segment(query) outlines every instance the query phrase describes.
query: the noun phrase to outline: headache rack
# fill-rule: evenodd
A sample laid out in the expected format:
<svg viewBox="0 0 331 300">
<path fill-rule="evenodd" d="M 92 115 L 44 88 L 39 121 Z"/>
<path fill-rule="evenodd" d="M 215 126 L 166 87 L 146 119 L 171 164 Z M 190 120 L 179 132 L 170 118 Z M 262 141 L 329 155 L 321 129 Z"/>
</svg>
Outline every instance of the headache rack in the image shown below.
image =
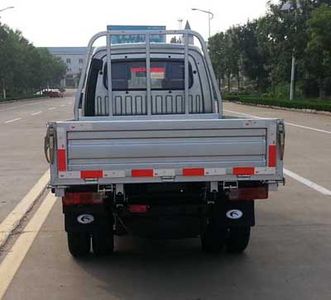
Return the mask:
<svg viewBox="0 0 331 300">
<path fill-rule="evenodd" d="M 93 46 L 98 39 L 104 37 L 106 38 L 107 65 L 108 93 L 108 98 L 109 116 L 113 116 L 113 107 L 112 103 L 113 99 L 112 80 L 112 74 L 111 70 L 112 66 L 112 58 L 111 60 L 112 50 L 111 37 L 121 35 L 138 35 L 145 36 L 146 56 L 146 79 L 147 109 L 147 115 L 151 117 L 151 75 L 149 71 L 151 64 L 151 36 L 156 35 L 183 35 L 184 69 L 184 92 L 185 114 L 187 117 L 189 114 L 189 49 L 190 40 L 195 38 L 199 41 L 206 64 L 207 68 L 207 74 L 209 78 L 215 103 L 213 106 L 214 113 L 218 113 L 221 117 L 222 113 L 222 102 L 220 93 L 210 59 L 207 48 L 202 36 L 198 33 L 194 31 L 188 30 L 124 30 L 117 31 L 110 30 L 96 33 L 90 40 L 88 45 L 86 57 L 81 75 L 76 97 L 74 108 L 74 116 L 76 121 L 80 118 L 79 109 L 84 98 L 85 90 L 89 65 L 93 54 Z"/>
</svg>

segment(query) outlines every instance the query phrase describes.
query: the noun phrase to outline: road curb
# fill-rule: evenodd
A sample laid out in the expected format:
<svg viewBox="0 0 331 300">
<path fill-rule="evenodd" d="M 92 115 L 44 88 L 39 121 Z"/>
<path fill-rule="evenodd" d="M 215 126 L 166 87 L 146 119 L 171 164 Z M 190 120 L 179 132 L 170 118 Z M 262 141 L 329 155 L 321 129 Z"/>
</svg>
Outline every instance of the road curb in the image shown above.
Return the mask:
<svg viewBox="0 0 331 300">
<path fill-rule="evenodd" d="M 48 169 L 39 180 L 16 206 L 9 214 L 0 224 L 0 250 L 2 248 L 14 230 L 18 227 L 26 213 L 30 211 L 30 210 L 46 189 L 50 178 L 49 171 Z"/>
</svg>

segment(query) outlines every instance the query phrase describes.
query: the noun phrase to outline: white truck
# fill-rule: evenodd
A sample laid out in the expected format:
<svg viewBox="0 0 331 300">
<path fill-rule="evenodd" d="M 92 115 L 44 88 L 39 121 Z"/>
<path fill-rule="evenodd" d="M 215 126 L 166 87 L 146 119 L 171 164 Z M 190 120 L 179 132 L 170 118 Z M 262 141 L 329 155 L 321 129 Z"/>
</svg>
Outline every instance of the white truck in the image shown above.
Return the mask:
<svg viewBox="0 0 331 300">
<path fill-rule="evenodd" d="M 255 225 L 254 204 L 255 199 L 267 199 L 269 191 L 277 189 L 279 183 L 283 183 L 284 123 L 279 119 L 254 119 L 227 117 L 222 113 L 222 101 L 205 43 L 197 32 L 186 30 L 165 31 L 107 31 L 96 34 L 89 43 L 87 57 L 76 96 L 73 120 L 49 123 L 45 140 L 45 152 L 50 165 L 51 178 L 50 185 L 55 195 L 62 198 L 69 251 L 75 257 L 87 255 L 92 250 L 97 255 L 111 254 L 114 249 L 114 235 L 130 234 L 148 238 L 185 238 L 200 237 L 203 252 L 218 252 L 224 248 L 229 252 L 240 253 L 247 247 L 250 236 L 250 228 Z M 111 36 L 126 34 L 145 35 L 145 43 L 112 45 Z M 180 44 L 150 42 L 152 34 L 163 35 L 181 35 L 184 42 Z M 93 48 L 94 42 L 101 37 L 106 37 L 106 47 Z M 193 38 L 201 43 L 199 47 L 191 45 Z"/>
</svg>

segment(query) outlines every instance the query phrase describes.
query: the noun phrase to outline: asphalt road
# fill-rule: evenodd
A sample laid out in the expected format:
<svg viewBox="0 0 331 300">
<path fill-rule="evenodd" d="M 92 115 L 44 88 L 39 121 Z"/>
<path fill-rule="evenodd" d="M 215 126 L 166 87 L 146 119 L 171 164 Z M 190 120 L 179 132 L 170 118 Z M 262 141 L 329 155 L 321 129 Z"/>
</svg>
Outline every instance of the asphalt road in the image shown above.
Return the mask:
<svg viewBox="0 0 331 300">
<path fill-rule="evenodd" d="M 0 222 L 5 218 L 47 169 L 48 165 L 44 157 L 43 148 L 43 140 L 46 130 L 46 123 L 49 121 L 62 120 L 72 118 L 72 113 L 73 97 L 69 93 L 68 97 L 22 101 L 0 104 L 0 196 Z"/>
<path fill-rule="evenodd" d="M 60 202 L 55 204 L 6 292 L 4 299 L 183 299 L 191 300 L 224 299 L 331 299 L 331 197 L 322 193 L 318 186 L 331 191 L 331 116 L 252 107 L 225 103 L 225 113 L 229 115 L 251 114 L 260 117 L 279 117 L 287 120 L 285 169 L 302 177 L 286 176 L 287 184 L 271 195 L 270 199 L 256 202 L 256 217 L 257 225 L 253 230 L 250 244 L 244 255 L 234 256 L 223 253 L 216 256 L 201 255 L 199 239 L 175 241 L 151 241 L 124 237 L 116 240 L 116 253 L 111 257 L 101 259 L 92 256 L 79 262 L 70 256 L 67 249 Z M 26 106 L 17 102 L 15 111 L 0 112 L 0 122 L 2 143 L 0 155 L 1 167 L 1 202 L 5 193 L 7 201 L 0 208 L 2 216 L 16 203 L 41 175 L 47 167 L 43 158 L 41 143 L 44 132 L 44 123 L 48 120 L 64 119 L 71 116 L 71 99 L 51 100 L 36 105 Z M 8 119 L 23 118 L 11 123 L 4 124 Z M 44 112 L 32 117 L 32 113 L 40 110 Z M 6 172 L 13 178 L 6 181 Z M 1 257 L 6 259 L 6 250 Z"/>
</svg>

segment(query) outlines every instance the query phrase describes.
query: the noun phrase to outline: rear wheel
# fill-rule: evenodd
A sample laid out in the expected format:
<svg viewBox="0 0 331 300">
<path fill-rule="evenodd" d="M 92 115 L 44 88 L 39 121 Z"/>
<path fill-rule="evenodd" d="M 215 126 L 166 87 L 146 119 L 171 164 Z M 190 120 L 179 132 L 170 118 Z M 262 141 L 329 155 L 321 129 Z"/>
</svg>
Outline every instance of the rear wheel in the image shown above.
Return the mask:
<svg viewBox="0 0 331 300">
<path fill-rule="evenodd" d="M 229 228 L 228 234 L 226 242 L 226 248 L 227 252 L 232 253 L 241 253 L 245 250 L 248 245 L 250 237 L 250 227 L 248 226 L 246 227 L 233 227 Z"/>
<path fill-rule="evenodd" d="M 93 251 L 96 256 L 103 256 L 112 254 L 114 250 L 114 237 L 112 232 L 105 232 L 107 233 L 101 232 L 97 232 L 92 235 L 92 241 Z"/>
<path fill-rule="evenodd" d="M 207 228 L 206 229 L 201 235 L 201 247 L 203 252 L 210 253 L 219 253 L 222 249 L 224 244 L 224 240 L 225 234 L 224 230 L 218 229 L 215 225 L 213 226 L 212 224 L 208 224 Z"/>
<path fill-rule="evenodd" d="M 89 234 L 85 233 L 72 233 L 68 232 L 67 234 L 67 238 L 69 251 L 71 255 L 78 258 L 78 257 L 82 257 L 88 255 L 90 251 L 90 238 Z"/>
</svg>

